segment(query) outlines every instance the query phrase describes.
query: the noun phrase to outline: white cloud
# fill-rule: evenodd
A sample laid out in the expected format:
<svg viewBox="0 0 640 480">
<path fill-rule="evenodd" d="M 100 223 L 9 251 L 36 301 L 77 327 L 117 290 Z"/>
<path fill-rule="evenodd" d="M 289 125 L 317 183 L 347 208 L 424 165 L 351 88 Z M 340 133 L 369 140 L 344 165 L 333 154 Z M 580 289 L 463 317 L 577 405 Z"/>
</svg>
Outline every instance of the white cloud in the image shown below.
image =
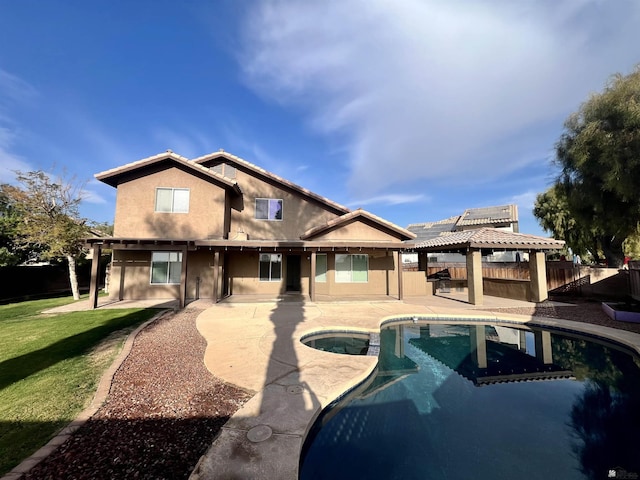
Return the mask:
<svg viewBox="0 0 640 480">
<path fill-rule="evenodd" d="M 16 135 L 14 131 L 8 128 L 0 127 L 0 182 L 5 183 L 13 183 L 15 180 L 15 171 L 28 171 L 33 170 L 31 165 L 19 155 L 12 153 L 12 144 L 14 143 Z"/>
<path fill-rule="evenodd" d="M 519 194 L 512 196 L 508 203 L 514 204 L 518 205 L 520 211 L 525 210 L 529 211 L 533 209 L 536 197 L 540 192 L 530 190 Z"/>
<path fill-rule="evenodd" d="M 417 203 L 428 199 L 422 194 L 389 194 L 387 195 L 383 195 L 371 197 L 359 200 L 352 201 L 347 204 L 350 207 L 355 207 L 355 208 L 373 204 L 394 205 L 413 203 Z"/>
<path fill-rule="evenodd" d="M 606 78 L 616 71 L 628 71 L 640 58 L 640 2 L 603 3 L 595 0 L 546 2 L 494 0 L 489 2 L 418 0 L 398 2 L 325 0 L 304 2 L 290 1 L 266 1 L 250 12 L 244 30 L 245 50 L 240 60 L 249 85 L 266 97 L 305 110 L 311 124 L 324 134 L 338 136 L 345 144 L 351 171 L 350 186 L 354 194 L 370 196 L 404 180 L 408 174 L 415 179 L 489 178 L 515 171 L 531 162 L 531 145 L 544 152 L 558 135 L 563 119 L 585 99 L 588 92 L 601 89 Z"/>
<path fill-rule="evenodd" d="M 15 152 L 15 144 L 20 136 L 18 127 L 12 117 L 8 112 L 8 105 L 27 101 L 36 96 L 37 92 L 32 86 L 20 78 L 0 68 L 0 182 L 7 183 L 11 183 L 15 181 L 15 171 L 28 171 L 33 170 L 32 166 L 20 155 Z"/>
<path fill-rule="evenodd" d="M 178 154 L 188 158 L 195 158 L 212 152 L 216 150 L 206 135 L 198 132 L 193 128 L 188 128 L 189 134 L 164 127 L 160 127 L 155 129 L 152 134 L 155 141 L 165 146 L 165 149 L 170 149 Z"/>
<path fill-rule="evenodd" d="M 102 205 L 103 204 L 107 204 L 108 202 L 106 199 L 94 190 L 85 188 L 81 190 L 80 195 L 83 202 Z"/>
<path fill-rule="evenodd" d="M 37 96 L 37 90 L 27 82 L 16 76 L 0 68 L 0 92 L 2 92 L 2 97 L 3 103 L 10 101 L 18 101 L 20 102 L 25 101 Z"/>
</svg>

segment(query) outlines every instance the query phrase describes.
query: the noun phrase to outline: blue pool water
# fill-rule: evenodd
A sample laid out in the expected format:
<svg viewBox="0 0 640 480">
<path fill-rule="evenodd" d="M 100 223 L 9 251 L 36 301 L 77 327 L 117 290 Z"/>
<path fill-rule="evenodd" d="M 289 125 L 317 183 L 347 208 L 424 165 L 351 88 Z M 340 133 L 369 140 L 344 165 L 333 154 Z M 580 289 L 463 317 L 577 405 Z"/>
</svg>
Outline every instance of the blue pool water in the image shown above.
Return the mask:
<svg viewBox="0 0 640 480">
<path fill-rule="evenodd" d="M 637 355 L 618 346 L 594 339 L 540 329 L 511 328 L 499 325 L 455 325 L 406 323 L 393 325 L 382 330 L 378 371 L 347 403 L 335 406 L 320 417 L 306 441 L 301 462 L 301 479 L 579 479 L 640 478 L 640 360 Z"/>
</svg>

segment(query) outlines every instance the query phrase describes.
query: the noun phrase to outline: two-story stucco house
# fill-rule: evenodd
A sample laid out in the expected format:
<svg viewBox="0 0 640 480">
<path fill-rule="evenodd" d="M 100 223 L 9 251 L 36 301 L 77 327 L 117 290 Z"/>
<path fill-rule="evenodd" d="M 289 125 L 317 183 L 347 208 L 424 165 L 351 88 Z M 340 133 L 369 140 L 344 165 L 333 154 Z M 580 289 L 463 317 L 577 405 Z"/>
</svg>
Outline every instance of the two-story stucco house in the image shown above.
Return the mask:
<svg viewBox="0 0 640 480">
<path fill-rule="evenodd" d="M 97 179 L 117 189 L 113 238 L 88 239 L 97 254 L 101 248 L 113 248 L 110 294 L 114 299 L 148 299 L 175 298 L 183 305 L 190 299 L 210 298 L 215 301 L 231 295 L 263 294 L 276 296 L 294 291 L 315 300 L 317 295 L 335 296 L 386 295 L 402 298 L 402 268 L 398 254 L 407 246 L 402 242 L 416 237 L 413 233 L 360 209 L 353 211 L 226 152 L 221 151 L 191 160 L 167 150 L 167 152 L 96 174 Z M 92 293 L 95 306 L 95 291 L 96 261 L 92 282 Z"/>
</svg>

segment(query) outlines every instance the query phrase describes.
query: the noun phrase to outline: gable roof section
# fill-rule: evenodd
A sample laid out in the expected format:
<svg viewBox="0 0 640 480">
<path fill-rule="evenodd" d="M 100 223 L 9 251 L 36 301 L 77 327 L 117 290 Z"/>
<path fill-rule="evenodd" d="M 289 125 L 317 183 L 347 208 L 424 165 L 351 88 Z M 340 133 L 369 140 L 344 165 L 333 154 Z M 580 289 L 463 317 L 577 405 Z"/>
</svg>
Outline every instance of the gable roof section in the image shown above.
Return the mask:
<svg viewBox="0 0 640 480">
<path fill-rule="evenodd" d="M 301 240 L 308 240 L 327 231 L 340 227 L 352 221 L 360 219 L 364 219 L 374 224 L 378 228 L 390 232 L 402 240 L 409 240 L 415 238 L 415 234 L 375 215 L 362 209 L 357 209 L 332 220 L 322 225 L 309 229 L 301 236 Z"/>
<path fill-rule="evenodd" d="M 345 214 L 351 212 L 349 208 L 311 191 L 257 166 L 239 157 L 221 150 L 220 151 L 209 154 L 193 159 L 192 162 L 198 164 L 202 164 L 219 159 L 223 159 L 236 166 L 247 170 L 260 177 L 267 179 L 306 197 L 325 205 L 338 214 Z"/>
<path fill-rule="evenodd" d="M 173 163 L 188 170 L 209 178 L 222 185 L 226 188 L 234 190 L 236 193 L 240 193 L 240 189 L 236 181 L 228 178 L 210 169 L 188 160 L 188 159 L 169 150 L 168 151 L 133 162 L 108 170 L 95 174 L 95 178 L 111 186 L 116 187 L 121 180 L 134 172 L 166 162 Z"/>
<path fill-rule="evenodd" d="M 449 249 L 466 248 L 508 248 L 538 250 L 553 250 L 562 248 L 566 242 L 549 238 L 532 235 L 503 231 L 491 228 L 486 227 L 477 229 L 455 232 L 448 235 L 436 237 L 426 241 L 415 244 L 414 248 L 430 251 L 441 251 Z"/>
</svg>

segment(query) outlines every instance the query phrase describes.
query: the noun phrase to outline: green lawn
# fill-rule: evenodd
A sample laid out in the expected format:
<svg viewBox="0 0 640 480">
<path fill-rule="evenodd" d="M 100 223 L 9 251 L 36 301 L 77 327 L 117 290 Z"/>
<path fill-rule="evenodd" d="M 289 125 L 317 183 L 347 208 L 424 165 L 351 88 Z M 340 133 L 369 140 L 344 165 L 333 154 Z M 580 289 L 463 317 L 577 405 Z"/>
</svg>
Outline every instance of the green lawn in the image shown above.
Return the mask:
<svg viewBox="0 0 640 480">
<path fill-rule="evenodd" d="M 90 403 L 101 375 L 118 353 L 127 334 L 144 321 L 156 314 L 158 310 L 146 309 L 107 309 L 50 315 L 40 314 L 43 310 L 74 301 L 69 298 L 30 301 L 0 306 L 0 477 L 44 444 L 61 428 L 71 421 Z"/>
</svg>

